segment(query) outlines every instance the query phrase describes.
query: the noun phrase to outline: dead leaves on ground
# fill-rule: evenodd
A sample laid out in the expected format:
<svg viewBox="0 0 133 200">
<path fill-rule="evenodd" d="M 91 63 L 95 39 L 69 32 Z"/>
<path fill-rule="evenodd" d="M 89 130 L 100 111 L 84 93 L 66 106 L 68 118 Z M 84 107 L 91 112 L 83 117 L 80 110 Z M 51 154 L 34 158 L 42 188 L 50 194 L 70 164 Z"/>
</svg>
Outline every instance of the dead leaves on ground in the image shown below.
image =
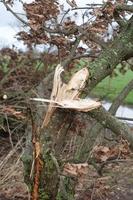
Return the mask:
<svg viewBox="0 0 133 200">
<path fill-rule="evenodd" d="M 70 163 L 66 163 L 64 166 L 63 174 L 66 176 L 70 177 L 74 177 L 76 178 L 76 182 L 75 191 L 76 189 L 75 195 L 76 193 L 75 199 L 87 200 L 94 199 L 106 199 L 104 198 L 108 196 L 110 189 L 110 185 L 108 184 L 108 180 L 109 182 L 111 178 L 110 176 L 103 177 L 99 177 L 93 167 L 87 163 L 82 163 L 76 164 Z"/>
<path fill-rule="evenodd" d="M 92 153 L 93 158 L 95 158 L 96 162 L 104 162 L 110 160 L 114 160 L 125 159 L 129 158 L 131 151 L 130 151 L 128 142 L 126 140 L 122 140 L 118 145 L 110 147 L 106 146 L 95 146 L 95 147 Z M 70 163 L 66 163 L 64 166 L 64 174 L 71 176 L 77 176 L 79 177 L 83 175 L 87 175 L 89 172 L 90 165 L 87 164 L 89 163 L 82 163 L 76 164 Z"/>
<path fill-rule="evenodd" d="M 94 150 L 93 150 L 92 154 L 96 160 L 96 161 L 101 162 L 105 162 L 109 160 L 121 159 L 125 159 L 130 155 L 130 151 L 128 142 L 126 140 L 122 140 L 122 142 L 121 142 L 117 145 L 112 147 L 102 146 L 95 146 Z"/>
<path fill-rule="evenodd" d="M 74 163 L 66 163 L 64 166 L 63 174 L 66 176 L 71 177 L 75 177 L 76 179 L 76 194 L 78 197 L 77 199 L 85 200 L 96 199 L 107 199 L 111 193 L 113 181 L 114 181 L 113 176 L 111 176 L 106 170 L 105 176 L 103 176 L 99 177 L 96 171 L 93 166 L 86 163 L 72 164 Z M 98 162 L 103 163 L 109 160 L 111 161 L 108 167 L 109 172 L 113 167 L 113 169 L 120 172 L 120 166 L 118 161 L 114 166 L 112 161 L 124 160 L 128 159 L 130 154 L 129 145 L 126 140 L 121 140 L 119 144 L 115 146 L 107 147 L 109 146 L 96 146 L 93 151 L 93 156 L 96 160 L 96 162 Z"/>
<path fill-rule="evenodd" d="M 66 163 L 64 167 L 64 174 L 68 175 L 71 176 L 69 175 L 74 176 L 80 176 L 88 174 L 89 167 L 87 163 L 74 164 Z"/>
</svg>

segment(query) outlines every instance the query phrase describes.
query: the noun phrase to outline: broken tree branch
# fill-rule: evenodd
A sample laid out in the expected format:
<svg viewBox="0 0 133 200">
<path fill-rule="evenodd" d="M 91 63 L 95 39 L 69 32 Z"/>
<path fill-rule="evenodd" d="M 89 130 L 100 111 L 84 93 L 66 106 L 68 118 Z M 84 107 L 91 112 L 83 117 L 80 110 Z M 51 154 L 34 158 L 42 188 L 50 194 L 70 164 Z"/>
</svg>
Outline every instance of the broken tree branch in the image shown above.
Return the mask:
<svg viewBox="0 0 133 200">
<path fill-rule="evenodd" d="M 118 136 L 120 135 L 130 143 L 130 146 L 133 150 L 133 134 L 131 134 L 131 131 L 129 127 L 124 123 L 119 120 L 115 117 L 110 114 L 112 113 L 109 113 L 109 112 L 104 109 L 106 108 L 101 107 L 96 110 L 91 111 L 90 110 L 89 115 L 91 115 L 91 117 L 95 118 L 103 127 L 108 128 L 111 130 Z"/>
<path fill-rule="evenodd" d="M 98 123 L 95 124 L 91 129 L 92 130 L 87 131 L 87 134 L 86 139 L 81 148 L 79 155 L 78 160 L 82 161 L 86 160 L 86 157 L 88 157 L 88 151 L 89 153 L 92 149 L 96 140 L 96 139 L 103 129 L 103 127 L 98 119 Z M 128 86 L 127 84 L 116 98 L 112 104 L 109 110 L 109 111 L 112 115 L 116 115 L 115 114 L 117 110 L 120 105 L 121 104 L 122 104 L 124 100 L 127 96 L 133 87 L 133 80 L 131 80 L 128 84 Z M 128 135 L 130 135 L 131 134 L 129 129 L 130 128 L 126 127 L 128 131 Z M 124 120 L 132 120 L 129 118 L 130 119 L 125 118 L 121 118 Z M 118 135 L 118 133 L 116 130 L 116 135 Z M 116 117 L 119 119 L 122 119 L 118 117 Z M 118 122 L 117 120 L 116 124 Z M 105 112 L 107 112 L 106 110 Z M 126 124 L 125 126 L 127 126 Z M 91 140 L 91 144 L 90 142 Z M 130 140 L 129 142 L 131 142 Z M 122 124 L 123 126 L 123 123 Z"/>
</svg>

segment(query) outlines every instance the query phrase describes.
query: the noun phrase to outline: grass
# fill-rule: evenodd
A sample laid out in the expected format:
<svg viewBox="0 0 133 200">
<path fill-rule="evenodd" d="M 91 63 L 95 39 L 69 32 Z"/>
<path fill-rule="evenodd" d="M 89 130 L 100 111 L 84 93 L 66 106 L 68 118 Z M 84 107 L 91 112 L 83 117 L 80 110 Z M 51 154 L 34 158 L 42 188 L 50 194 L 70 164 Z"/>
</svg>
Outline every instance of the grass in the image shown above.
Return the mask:
<svg viewBox="0 0 133 200">
<path fill-rule="evenodd" d="M 116 71 L 118 76 L 112 78 L 110 77 L 105 78 L 102 82 L 98 84 L 96 88 L 92 91 L 92 94 L 103 99 L 107 99 L 108 100 L 113 101 L 115 98 L 128 83 L 129 81 L 133 79 L 133 71 L 129 70 L 124 74 L 124 75 L 117 71 Z M 133 89 L 128 95 L 125 100 L 124 103 L 126 104 L 133 105 Z"/>
</svg>

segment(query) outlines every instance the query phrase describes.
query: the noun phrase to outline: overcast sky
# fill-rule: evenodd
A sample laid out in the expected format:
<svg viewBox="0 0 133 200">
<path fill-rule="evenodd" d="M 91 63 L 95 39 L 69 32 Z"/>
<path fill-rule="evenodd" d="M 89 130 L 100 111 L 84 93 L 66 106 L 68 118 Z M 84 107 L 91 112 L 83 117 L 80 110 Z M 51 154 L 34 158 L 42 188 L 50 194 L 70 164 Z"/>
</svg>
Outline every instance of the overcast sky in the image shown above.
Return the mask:
<svg viewBox="0 0 133 200">
<path fill-rule="evenodd" d="M 2 3 L 0 3 L 0 37 L 0 48 L 4 46 L 8 46 L 11 47 L 12 45 L 13 44 L 17 46 L 19 48 L 23 48 L 23 43 L 19 41 L 15 38 L 16 33 L 21 30 L 24 30 L 21 27 L 21 23 L 8 11 L 6 9 Z M 77 5 L 80 6 L 85 6 L 88 2 L 91 3 L 99 3 L 102 1 L 100 0 L 76 0 Z M 22 13 L 24 12 L 22 8 L 21 3 L 18 2 L 20 1 L 14 1 L 16 2 L 14 7 L 13 8 L 14 11 L 18 13 Z M 66 9 L 69 7 L 65 0 L 58 0 L 63 4 L 64 4 Z M 23 0 L 23 2 L 25 2 L 29 3 L 33 1 L 34 0 Z M 78 19 L 79 22 L 82 19 Z M 79 11 L 82 12 L 84 11 Z"/>
</svg>

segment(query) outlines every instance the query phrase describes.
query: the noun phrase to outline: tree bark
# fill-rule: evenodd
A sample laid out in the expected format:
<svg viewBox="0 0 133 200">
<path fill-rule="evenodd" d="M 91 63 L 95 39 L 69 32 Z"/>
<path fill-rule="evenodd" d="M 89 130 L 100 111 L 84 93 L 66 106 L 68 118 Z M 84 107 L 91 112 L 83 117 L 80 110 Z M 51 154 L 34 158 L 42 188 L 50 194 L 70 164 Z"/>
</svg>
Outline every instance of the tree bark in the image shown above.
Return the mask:
<svg viewBox="0 0 133 200">
<path fill-rule="evenodd" d="M 124 60 L 126 60 L 132 57 L 133 57 L 133 19 L 132 17 L 128 24 L 124 27 L 123 31 L 109 44 L 107 46 L 103 51 L 101 54 L 95 61 L 88 64 L 88 69 L 90 70 L 91 74 L 90 82 L 89 82 L 87 90 L 90 91 L 102 80 L 106 77 L 111 74 L 118 64 L 122 62 Z"/>
</svg>

